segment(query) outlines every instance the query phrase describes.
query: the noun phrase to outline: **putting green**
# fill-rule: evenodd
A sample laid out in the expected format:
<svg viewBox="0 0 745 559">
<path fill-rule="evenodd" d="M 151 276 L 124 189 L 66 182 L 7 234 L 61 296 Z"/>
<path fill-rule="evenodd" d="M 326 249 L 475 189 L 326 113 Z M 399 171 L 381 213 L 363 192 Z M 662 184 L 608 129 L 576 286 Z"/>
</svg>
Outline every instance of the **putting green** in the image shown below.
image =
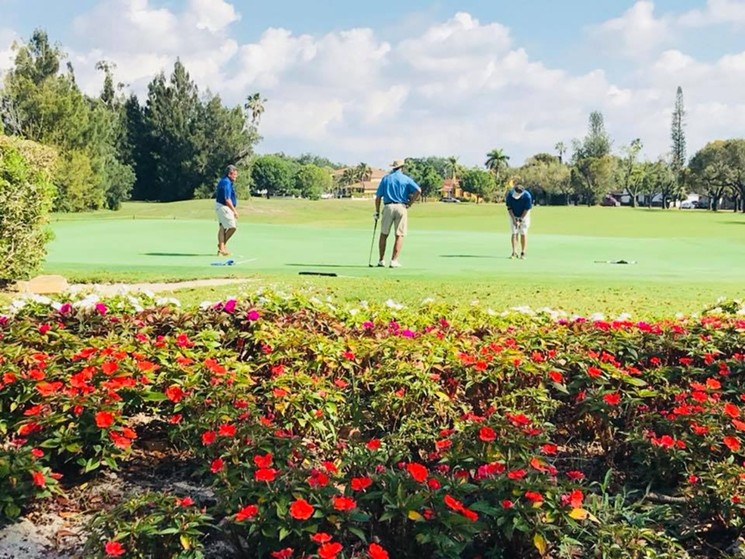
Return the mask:
<svg viewBox="0 0 745 559">
<path fill-rule="evenodd" d="M 529 279 L 534 283 L 571 285 L 577 279 L 618 283 L 661 282 L 673 290 L 678 283 L 705 285 L 709 282 L 739 282 L 744 275 L 745 219 L 741 214 L 710 214 L 706 212 L 653 212 L 623 208 L 536 208 L 534 214 L 527 260 L 510 260 L 507 224 L 501 205 L 442 204 L 432 203 L 417 205 L 410 215 L 410 229 L 401 258 L 404 267 L 395 270 L 368 268 L 373 223 L 371 214 L 372 202 L 316 202 L 257 200 L 243 209 L 238 232 L 229 245 L 235 266 L 212 266 L 228 259 L 216 256 L 216 224 L 208 201 L 194 201 L 177 204 L 128 204 L 123 212 L 61 217 L 52 224 L 56 237 L 50 244 L 45 273 L 62 273 L 73 278 L 145 279 L 182 279 L 235 276 L 241 277 L 297 275 L 299 271 L 331 273 L 351 277 L 378 277 L 451 281 Z M 634 261 L 634 264 L 607 264 L 619 260 Z M 377 238 L 372 259 L 377 260 Z"/>
</svg>

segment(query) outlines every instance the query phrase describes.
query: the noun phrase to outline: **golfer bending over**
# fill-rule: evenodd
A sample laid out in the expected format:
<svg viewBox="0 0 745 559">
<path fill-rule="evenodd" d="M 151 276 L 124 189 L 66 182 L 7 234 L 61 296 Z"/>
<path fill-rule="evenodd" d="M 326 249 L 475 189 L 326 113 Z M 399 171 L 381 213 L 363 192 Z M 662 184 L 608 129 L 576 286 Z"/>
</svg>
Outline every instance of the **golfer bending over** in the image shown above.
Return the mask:
<svg viewBox="0 0 745 559">
<path fill-rule="evenodd" d="M 532 196 L 523 186 L 518 183 L 508 192 L 506 199 L 506 205 L 510 217 L 512 253 L 511 258 L 517 258 L 517 246 L 519 237 L 521 249 L 520 258 L 524 260 L 525 256 L 527 243 L 527 235 L 530 224 L 530 211 L 532 207 Z"/>
<path fill-rule="evenodd" d="M 380 204 L 382 199 L 384 204 L 379 242 L 379 258 L 378 267 L 384 267 L 387 239 L 391 228 L 394 224 L 396 238 L 390 263 L 391 268 L 400 268 L 399 257 L 407 230 L 407 210 L 419 197 L 421 190 L 415 181 L 403 173 L 404 160 L 395 160 L 391 166 L 393 170 L 383 177 L 376 192 L 374 218 L 377 222 L 380 215 Z"/>
<path fill-rule="evenodd" d="M 238 172 L 236 167 L 232 165 L 228 165 L 225 174 L 220 180 L 216 186 L 215 203 L 216 212 L 219 224 L 218 237 L 218 250 L 216 254 L 226 256 L 230 254 L 227 250 L 227 242 L 232 237 L 236 230 L 236 219 L 238 218 L 237 203 L 237 198 L 234 186 L 234 182 L 237 177 Z"/>
</svg>

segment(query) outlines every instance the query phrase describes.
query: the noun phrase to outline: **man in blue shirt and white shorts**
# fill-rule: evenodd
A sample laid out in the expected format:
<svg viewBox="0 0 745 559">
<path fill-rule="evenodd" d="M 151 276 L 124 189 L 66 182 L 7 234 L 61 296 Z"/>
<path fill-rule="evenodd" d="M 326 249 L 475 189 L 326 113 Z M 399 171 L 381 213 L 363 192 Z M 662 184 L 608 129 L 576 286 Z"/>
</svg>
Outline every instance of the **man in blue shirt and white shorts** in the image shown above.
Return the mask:
<svg viewBox="0 0 745 559">
<path fill-rule="evenodd" d="M 219 223 L 218 238 L 218 256 L 226 256 L 230 254 L 227 250 L 226 246 L 228 241 L 233 235 L 237 228 L 236 221 L 238 217 L 237 204 L 237 198 L 234 186 L 234 182 L 237 177 L 238 172 L 236 167 L 232 165 L 228 165 L 225 174 L 220 180 L 217 185 L 215 195 L 215 206 L 217 217 Z"/>
<path fill-rule="evenodd" d="M 521 248 L 520 258 L 524 260 L 526 251 L 528 230 L 530 225 L 530 214 L 533 204 L 531 194 L 518 182 L 509 191 L 505 200 L 510 220 L 512 253 L 511 258 L 513 259 L 518 257 L 517 253 L 518 237 Z"/>
<path fill-rule="evenodd" d="M 392 171 L 383 177 L 376 192 L 374 218 L 377 222 L 380 215 L 381 200 L 384 204 L 382 216 L 381 231 L 379 241 L 379 258 L 378 267 L 384 267 L 387 241 L 391 229 L 395 224 L 395 234 L 396 238 L 390 263 L 391 268 L 401 267 L 398 260 L 407 231 L 407 223 L 408 219 L 407 210 L 419 197 L 421 190 L 415 181 L 403 173 L 404 160 L 395 160 L 391 166 Z"/>
</svg>

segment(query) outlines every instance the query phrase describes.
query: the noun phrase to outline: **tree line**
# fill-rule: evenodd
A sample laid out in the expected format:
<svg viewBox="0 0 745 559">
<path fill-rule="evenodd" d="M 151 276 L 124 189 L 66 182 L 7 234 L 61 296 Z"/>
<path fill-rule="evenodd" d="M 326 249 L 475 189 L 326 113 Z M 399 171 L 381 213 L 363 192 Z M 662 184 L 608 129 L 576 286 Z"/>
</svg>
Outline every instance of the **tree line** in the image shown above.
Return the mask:
<svg viewBox="0 0 745 559">
<path fill-rule="evenodd" d="M 125 95 L 125 85 L 115 82 L 113 64 L 101 60 L 95 67 L 104 74 L 100 95 L 93 97 L 84 94 L 76 83 L 74 68 L 69 61 L 61 68 L 66 56 L 59 46 L 51 44 L 45 31 L 37 29 L 27 43 L 16 45 L 14 65 L 6 75 L 0 95 L 0 133 L 34 141 L 54 148 L 59 156 L 51 177 L 55 188 L 54 207 L 56 211 L 84 211 L 104 208 L 118 209 L 125 200 L 172 201 L 212 195 L 215 182 L 228 163 L 239 164 L 249 160 L 259 139 L 258 128 L 264 101 L 258 93 L 248 96 L 244 106 L 225 106 L 219 96 L 208 91 L 200 92 L 184 65 L 177 60 L 169 77 L 162 72 L 149 83 L 147 97 L 142 103 L 135 94 Z"/>
</svg>

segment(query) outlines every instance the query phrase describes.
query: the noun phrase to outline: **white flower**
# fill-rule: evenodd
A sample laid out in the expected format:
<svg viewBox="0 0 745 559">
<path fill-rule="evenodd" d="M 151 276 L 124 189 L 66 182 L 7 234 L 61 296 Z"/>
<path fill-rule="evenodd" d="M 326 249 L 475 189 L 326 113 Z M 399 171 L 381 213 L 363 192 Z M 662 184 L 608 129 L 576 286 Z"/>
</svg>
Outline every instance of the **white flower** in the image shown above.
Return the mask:
<svg viewBox="0 0 745 559">
<path fill-rule="evenodd" d="M 480 303 L 480 301 L 478 300 L 473 300 L 470 302 L 471 306 L 478 306 Z"/>
<path fill-rule="evenodd" d="M 359 309 L 355 308 L 353 308 L 349 310 L 349 314 L 352 316 L 354 316 L 358 314 L 360 312 Z"/>
<path fill-rule="evenodd" d="M 362 301 L 360 301 L 360 307 L 364 309 L 368 309 L 369 308 L 369 304 L 368 301 L 364 300 Z"/>
<path fill-rule="evenodd" d="M 212 307 L 213 303 L 209 301 L 205 300 L 206 301 L 202 301 L 199 305 L 199 309 L 202 310 L 207 310 Z"/>
<path fill-rule="evenodd" d="M 37 303 L 41 304 L 48 305 L 52 303 L 52 299 L 48 297 L 40 295 L 35 294 L 31 294 L 29 297 L 30 300 Z"/>
<path fill-rule="evenodd" d="M 622 321 L 626 321 L 630 320 L 632 316 L 631 313 L 625 312 L 623 313 L 621 313 L 617 318 L 617 320 Z"/>
<path fill-rule="evenodd" d="M 589 320 L 594 321 L 604 321 L 606 316 L 602 313 L 597 312 L 592 314 L 589 318 Z"/>
<path fill-rule="evenodd" d="M 426 305 L 431 304 L 435 302 L 435 299 L 431 297 L 426 297 L 422 302 L 423 305 Z"/>
<path fill-rule="evenodd" d="M 385 304 L 388 307 L 397 310 L 403 309 L 405 305 L 396 302 L 391 299 L 388 299 Z"/>
<path fill-rule="evenodd" d="M 177 307 L 180 307 L 180 302 L 178 299 L 171 297 L 163 297 L 156 299 L 156 304 L 159 305 L 173 305 Z"/>
<path fill-rule="evenodd" d="M 496 311 L 491 308 L 488 308 L 487 310 L 487 314 L 490 316 L 495 316 L 497 314 Z"/>
</svg>

